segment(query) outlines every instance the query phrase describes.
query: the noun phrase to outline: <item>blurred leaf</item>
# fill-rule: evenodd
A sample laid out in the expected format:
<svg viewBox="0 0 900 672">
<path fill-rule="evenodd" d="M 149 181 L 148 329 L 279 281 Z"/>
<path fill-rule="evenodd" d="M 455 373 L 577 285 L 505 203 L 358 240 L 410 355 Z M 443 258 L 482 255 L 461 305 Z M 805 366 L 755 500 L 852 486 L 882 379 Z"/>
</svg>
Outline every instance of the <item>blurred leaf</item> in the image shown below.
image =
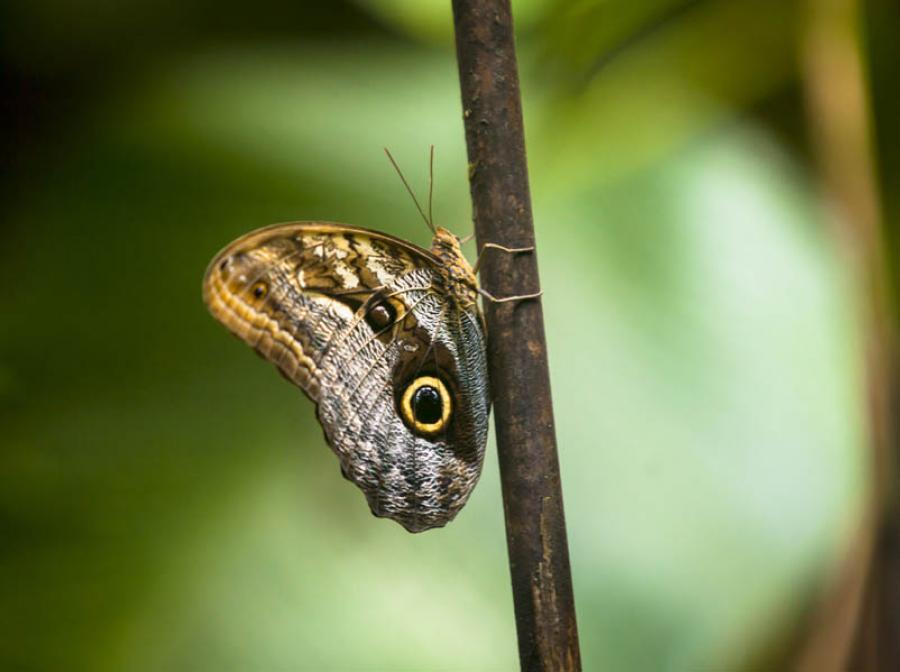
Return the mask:
<svg viewBox="0 0 900 672">
<path fill-rule="evenodd" d="M 607 23 L 577 20 L 577 11 L 552 18 L 560 26 L 541 41 L 544 51 L 560 48 L 563 52 L 532 66 L 537 79 L 525 91 L 526 101 L 533 96 L 536 109 L 530 110 L 528 126 L 533 170 L 543 170 L 566 185 L 554 184 L 553 189 L 571 188 L 575 191 L 626 172 L 652 166 L 689 139 L 727 121 L 735 114 L 785 87 L 795 68 L 794 11 L 792 3 L 741 0 L 730 3 L 698 3 L 643 41 L 631 45 L 606 62 L 603 49 L 586 46 L 585 53 L 572 64 L 565 61 L 566 45 L 585 46 L 586 35 Z M 598 11 L 616 11 L 620 3 L 584 3 Z M 582 62 L 592 57 L 598 67 L 586 70 Z M 626 11 L 614 14 L 619 22 L 631 14 Z M 559 70 L 569 74 L 560 78 Z"/>
</svg>

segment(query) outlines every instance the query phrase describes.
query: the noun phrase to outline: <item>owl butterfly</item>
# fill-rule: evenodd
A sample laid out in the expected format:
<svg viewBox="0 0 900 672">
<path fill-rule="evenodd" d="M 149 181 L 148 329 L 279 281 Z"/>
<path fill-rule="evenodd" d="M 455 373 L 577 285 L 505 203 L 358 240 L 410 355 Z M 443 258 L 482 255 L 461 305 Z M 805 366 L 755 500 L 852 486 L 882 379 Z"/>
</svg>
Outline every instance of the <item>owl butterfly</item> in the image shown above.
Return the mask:
<svg viewBox="0 0 900 672">
<path fill-rule="evenodd" d="M 484 321 L 477 302 L 479 291 L 474 271 L 461 252 L 459 238 L 442 227 L 435 227 L 412 196 L 434 235 L 430 251 L 389 235 L 336 223 L 302 222 L 273 225 L 247 234 L 228 245 L 210 263 L 203 282 L 203 299 L 214 317 L 273 364 L 314 402 L 327 441 L 339 459 L 343 475 L 363 491 L 374 516 L 393 518 L 412 533 L 446 525 L 465 504 L 480 475 L 487 435 L 490 405 Z M 511 252 L 526 251 L 490 245 Z"/>
</svg>

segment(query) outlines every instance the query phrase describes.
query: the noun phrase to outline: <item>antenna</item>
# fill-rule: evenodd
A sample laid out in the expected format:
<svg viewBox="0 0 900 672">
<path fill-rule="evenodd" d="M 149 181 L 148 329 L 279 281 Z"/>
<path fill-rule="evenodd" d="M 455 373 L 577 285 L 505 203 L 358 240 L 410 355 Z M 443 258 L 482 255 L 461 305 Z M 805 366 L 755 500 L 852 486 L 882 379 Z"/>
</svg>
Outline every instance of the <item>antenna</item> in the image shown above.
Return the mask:
<svg viewBox="0 0 900 672">
<path fill-rule="evenodd" d="M 423 209 L 419 203 L 414 193 L 394 158 L 388 149 L 384 148 L 385 153 L 396 171 L 407 191 L 411 197 L 419 213 L 432 233 L 437 233 L 429 216 L 426 215 Z M 429 215 L 431 214 L 431 203 L 432 183 L 433 181 L 430 176 L 429 187 Z M 433 165 L 433 145 L 431 151 L 431 161 Z"/>
</svg>

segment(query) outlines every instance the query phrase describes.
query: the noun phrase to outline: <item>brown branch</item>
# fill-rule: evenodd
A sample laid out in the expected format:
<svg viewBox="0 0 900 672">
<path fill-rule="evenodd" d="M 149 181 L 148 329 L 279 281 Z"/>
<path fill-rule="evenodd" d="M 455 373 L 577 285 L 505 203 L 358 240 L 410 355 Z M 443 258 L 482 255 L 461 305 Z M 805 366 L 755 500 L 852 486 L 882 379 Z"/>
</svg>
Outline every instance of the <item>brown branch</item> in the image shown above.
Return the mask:
<svg viewBox="0 0 900 672">
<path fill-rule="evenodd" d="M 580 659 L 559 472 L 541 303 L 539 299 L 500 303 L 486 302 L 490 371 L 520 659 L 522 670 L 580 670 Z M 469 174 L 475 229 L 480 250 L 487 242 L 512 247 L 532 247 L 534 238 L 510 0 L 452 0 L 469 164 Z M 492 251 L 481 268 L 482 283 L 493 296 L 504 297 L 531 294 L 539 289 L 536 254 Z"/>
<path fill-rule="evenodd" d="M 858 0 L 807 0 L 806 31 L 803 48 L 807 108 L 826 192 L 841 216 L 835 232 L 862 292 L 868 392 L 871 494 L 851 544 L 810 626 L 806 646 L 802 648 L 795 668 L 801 670 L 900 670 L 900 599 L 896 590 L 900 582 L 900 516 L 892 494 L 896 445 L 889 417 L 889 406 L 897 375 L 893 326 L 890 316 L 889 288 L 872 135 L 871 117 L 861 41 L 862 3 Z"/>
</svg>

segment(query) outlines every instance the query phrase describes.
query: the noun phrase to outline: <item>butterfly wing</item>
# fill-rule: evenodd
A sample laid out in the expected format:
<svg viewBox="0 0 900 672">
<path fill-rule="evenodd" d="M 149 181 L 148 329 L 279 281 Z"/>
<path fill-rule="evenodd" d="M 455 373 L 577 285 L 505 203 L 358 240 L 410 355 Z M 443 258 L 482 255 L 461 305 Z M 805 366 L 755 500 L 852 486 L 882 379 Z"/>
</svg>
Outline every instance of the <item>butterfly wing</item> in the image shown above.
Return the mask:
<svg viewBox="0 0 900 672">
<path fill-rule="evenodd" d="M 489 406 L 484 329 L 476 305 L 462 305 L 447 286 L 439 258 L 407 242 L 383 234 L 338 224 L 304 222 L 272 226 L 251 233 L 230 244 L 212 260 L 204 279 L 204 299 L 213 316 L 277 367 L 315 402 L 326 439 L 339 458 L 343 474 L 364 491 L 373 514 L 394 519 L 413 532 L 444 525 L 453 518 L 466 501 L 479 476 L 486 442 Z"/>
</svg>

